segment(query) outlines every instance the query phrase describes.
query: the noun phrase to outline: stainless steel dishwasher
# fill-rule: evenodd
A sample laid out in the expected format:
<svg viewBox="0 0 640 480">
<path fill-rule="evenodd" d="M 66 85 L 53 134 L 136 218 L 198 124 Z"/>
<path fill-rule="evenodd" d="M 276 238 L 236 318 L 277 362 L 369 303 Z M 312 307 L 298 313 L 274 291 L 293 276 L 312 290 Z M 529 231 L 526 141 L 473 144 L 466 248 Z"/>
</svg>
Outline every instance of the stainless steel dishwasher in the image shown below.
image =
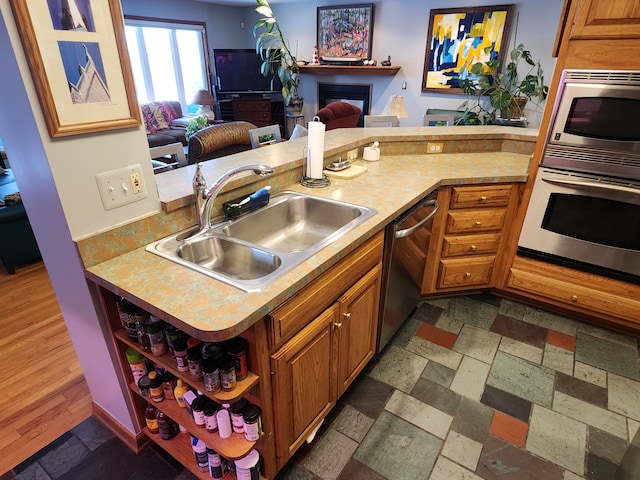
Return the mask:
<svg viewBox="0 0 640 480">
<path fill-rule="evenodd" d="M 416 307 L 420 298 L 420 288 L 424 271 L 428 244 L 431 233 L 430 222 L 438 209 L 438 203 L 435 198 L 437 190 L 432 192 L 389 224 L 385 231 L 385 243 L 383 257 L 382 287 L 379 317 L 377 354 L 381 351 Z"/>
</svg>

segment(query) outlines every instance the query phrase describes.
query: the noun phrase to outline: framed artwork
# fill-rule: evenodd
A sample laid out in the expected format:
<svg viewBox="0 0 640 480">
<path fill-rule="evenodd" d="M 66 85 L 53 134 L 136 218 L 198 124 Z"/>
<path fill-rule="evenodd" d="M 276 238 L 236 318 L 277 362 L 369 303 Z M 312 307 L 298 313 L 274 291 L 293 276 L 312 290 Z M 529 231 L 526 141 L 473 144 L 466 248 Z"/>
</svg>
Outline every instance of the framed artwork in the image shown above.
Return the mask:
<svg viewBox="0 0 640 480">
<path fill-rule="evenodd" d="M 497 5 L 491 6 L 438 9 L 431 10 L 428 30 L 422 86 L 422 92 L 452 93 L 461 94 L 460 82 L 461 78 L 469 78 L 468 69 L 473 63 L 497 60 L 501 63 L 507 49 L 513 5 Z"/>
<path fill-rule="evenodd" d="M 454 126 L 454 114 L 424 114 L 423 117 L 423 126 Z"/>
<path fill-rule="evenodd" d="M 317 7 L 317 16 L 318 54 L 321 59 L 334 59 L 367 60 L 371 58 L 372 35 L 373 26 L 374 4 L 364 4 Z"/>
<path fill-rule="evenodd" d="M 140 110 L 135 97 L 135 90 L 125 43 L 123 18 L 119 0 L 10 0 L 31 73 L 50 137 L 58 137 L 140 126 Z"/>
</svg>

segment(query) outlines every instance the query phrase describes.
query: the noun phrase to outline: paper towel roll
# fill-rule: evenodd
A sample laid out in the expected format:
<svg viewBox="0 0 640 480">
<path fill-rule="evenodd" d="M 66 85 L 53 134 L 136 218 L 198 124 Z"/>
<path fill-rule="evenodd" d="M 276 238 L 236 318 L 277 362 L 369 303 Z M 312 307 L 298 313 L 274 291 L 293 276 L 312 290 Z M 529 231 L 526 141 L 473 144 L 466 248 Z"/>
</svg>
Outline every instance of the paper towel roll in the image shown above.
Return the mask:
<svg viewBox="0 0 640 480">
<path fill-rule="evenodd" d="M 323 179 L 323 174 L 324 143 L 325 129 L 325 124 L 318 121 L 311 121 L 308 125 L 308 140 L 307 163 L 307 176 L 313 179 Z"/>
</svg>

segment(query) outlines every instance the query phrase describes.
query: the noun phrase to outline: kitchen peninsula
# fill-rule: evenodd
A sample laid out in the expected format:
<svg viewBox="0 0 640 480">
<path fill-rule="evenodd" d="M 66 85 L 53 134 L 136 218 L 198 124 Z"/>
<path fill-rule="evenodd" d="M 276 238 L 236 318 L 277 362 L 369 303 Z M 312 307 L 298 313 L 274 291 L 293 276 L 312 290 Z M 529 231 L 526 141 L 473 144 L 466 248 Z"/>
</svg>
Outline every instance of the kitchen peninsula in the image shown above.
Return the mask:
<svg viewBox="0 0 640 480">
<path fill-rule="evenodd" d="M 229 185 L 229 190 L 218 199 L 214 216 L 224 201 L 271 184 L 273 193 L 287 189 L 374 208 L 378 213 L 257 293 L 244 292 L 145 251 L 145 245 L 195 224 L 191 187 L 194 166 L 157 175 L 162 212 L 78 243 L 91 287 L 101 301 L 106 329 L 114 331 L 113 352 L 119 358 L 123 389 L 131 382 L 122 353 L 129 345 L 121 337 L 114 296 L 121 296 L 202 341 L 220 341 L 240 335 L 249 341 L 250 369 L 256 376 L 243 394 L 262 408 L 264 435 L 255 446 L 263 456 L 263 476 L 271 479 L 324 416 L 372 356 L 376 338 L 368 338 L 359 359 L 343 371 L 343 360 L 351 357 L 338 337 L 349 334 L 352 342 L 360 336 L 364 327 L 375 333 L 383 231 L 386 225 L 433 190 L 465 185 L 490 187 L 495 184 L 514 186 L 508 202 L 520 202 L 518 192 L 527 179 L 530 159 L 536 140 L 537 130 L 503 127 L 412 127 L 404 128 L 341 129 L 327 132 L 325 142 L 325 164 L 346 156 L 347 151 L 357 148 L 361 159 L 363 147 L 378 140 L 381 150 L 380 162 L 356 161 L 369 169 L 365 174 L 351 180 L 333 179 L 329 187 L 312 190 L 299 184 L 304 138 L 204 163 L 203 171 L 209 183 L 229 169 L 248 163 L 262 163 L 276 168 L 276 175 L 255 181 L 255 176 L 244 177 Z M 324 393 L 315 388 L 303 389 L 306 379 L 293 376 L 287 355 L 301 344 L 326 354 L 329 384 Z M 291 393 L 305 396 L 319 405 L 318 412 L 307 412 L 305 425 L 294 425 Z M 369 317 L 354 330 L 335 330 L 343 324 L 335 317 L 344 310 L 354 318 Z M 191 453 L 182 446 L 162 446 L 192 469 Z M 146 400 L 132 393 L 130 406 L 141 420 Z M 442 154 L 426 154 L 428 141 L 444 142 Z M 143 433 L 127 442 L 133 448 L 146 442 Z M 242 445 L 246 451 L 254 445 Z M 121 242 L 126 231 L 127 242 Z"/>
</svg>

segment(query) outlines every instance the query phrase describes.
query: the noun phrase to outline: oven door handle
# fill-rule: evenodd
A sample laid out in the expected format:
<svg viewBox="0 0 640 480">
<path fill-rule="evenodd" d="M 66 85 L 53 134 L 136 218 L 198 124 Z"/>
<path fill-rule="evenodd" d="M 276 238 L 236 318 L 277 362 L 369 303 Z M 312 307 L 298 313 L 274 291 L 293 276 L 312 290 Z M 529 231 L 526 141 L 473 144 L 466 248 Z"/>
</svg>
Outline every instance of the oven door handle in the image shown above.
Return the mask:
<svg viewBox="0 0 640 480">
<path fill-rule="evenodd" d="M 428 201 L 423 204 L 423 206 L 432 205 L 435 207 L 427 216 L 415 225 L 409 228 L 398 231 L 394 234 L 395 238 L 403 238 L 411 235 L 421 227 L 433 217 L 438 210 L 439 206 L 438 201 L 434 199 Z"/>
<path fill-rule="evenodd" d="M 634 188 L 617 185 L 596 183 L 594 182 L 588 182 L 574 181 L 555 179 L 550 179 L 542 177 L 541 179 L 545 182 L 561 186 L 571 186 L 581 188 L 587 187 L 607 191 L 616 191 L 624 193 L 629 193 L 638 196 L 640 195 L 640 190 Z"/>
</svg>

